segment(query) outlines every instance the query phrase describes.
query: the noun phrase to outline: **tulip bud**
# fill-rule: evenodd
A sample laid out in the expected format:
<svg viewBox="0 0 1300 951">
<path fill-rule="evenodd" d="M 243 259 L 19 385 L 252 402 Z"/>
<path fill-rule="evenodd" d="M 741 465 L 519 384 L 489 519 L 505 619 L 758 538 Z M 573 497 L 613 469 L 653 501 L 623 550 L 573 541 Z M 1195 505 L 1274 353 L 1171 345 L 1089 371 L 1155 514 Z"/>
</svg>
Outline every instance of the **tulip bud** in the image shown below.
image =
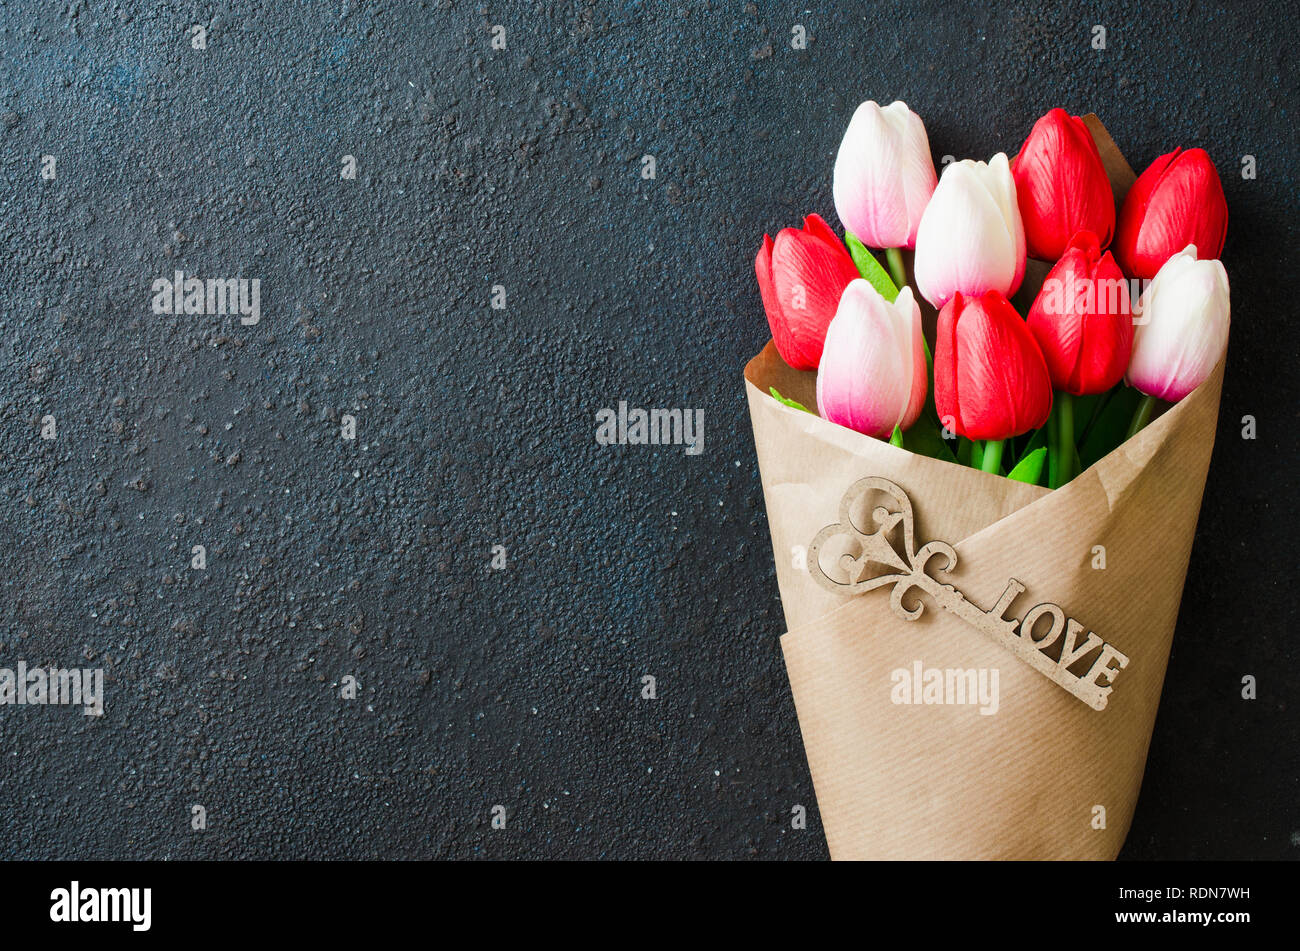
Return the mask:
<svg viewBox="0 0 1300 951">
<path fill-rule="evenodd" d="M 1215 368 L 1226 350 L 1230 320 L 1230 299 L 1228 277 L 1219 260 L 1198 260 L 1196 246 L 1189 246 L 1165 262 L 1140 299 L 1132 355 L 1127 375 L 1128 382 L 1143 393 L 1172 403 L 1180 400 L 1203 382 Z"/>
<path fill-rule="evenodd" d="M 1041 260 L 1055 261 L 1060 258 L 1076 231 L 1086 230 L 1096 234 L 1100 247 L 1110 244 L 1116 221 L 1115 200 L 1097 146 L 1082 119 L 1056 107 L 1037 121 L 1011 167 L 1024 228 L 1028 255 Z"/>
<path fill-rule="evenodd" d="M 755 261 L 756 274 L 764 307 L 777 349 L 787 364 L 797 370 L 815 370 L 820 362 L 825 335 L 845 287 L 860 275 L 843 244 L 820 216 L 813 214 L 805 218 L 803 230 L 787 228 L 780 231 L 775 240 L 766 235 Z"/>
<path fill-rule="evenodd" d="M 967 160 L 948 165 L 922 217 L 916 240 L 914 267 L 915 279 L 920 292 L 934 307 L 941 307 L 958 294 L 978 297 L 991 289 L 1009 297 L 1019 288 L 1026 264 L 1025 235 L 1017 203 L 1015 188 L 1006 155 L 1000 152 L 988 163 Z"/>
<path fill-rule="evenodd" d="M 1196 245 L 1204 259 L 1217 259 L 1222 252 L 1227 228 L 1227 205 L 1219 175 L 1205 150 L 1197 148 L 1188 150 L 1177 149 L 1156 159 L 1139 177 L 1128 192 L 1119 219 L 1113 250 L 1122 269 L 1132 277 L 1151 279 L 1170 257 L 1188 245 Z"/>
<path fill-rule="evenodd" d="M 934 190 L 937 179 L 923 121 L 900 100 L 882 108 L 870 100 L 858 106 L 840 145 L 833 172 L 833 193 L 837 213 L 843 225 L 865 245 L 874 248 L 914 247 L 921 215 Z"/>
<path fill-rule="evenodd" d="M 1054 388 L 1076 395 L 1103 393 L 1118 383 L 1127 369 L 1132 348 L 1133 328 L 1130 300 L 1126 280 L 1109 252 L 1101 253 L 1096 235 L 1086 230 L 1075 234 L 1058 262 L 1050 271 L 1028 314 L 1027 324 L 1043 354 Z"/>
<path fill-rule="evenodd" d="M 1044 358 L 1024 321 L 1001 292 L 991 290 L 979 297 L 966 297 L 958 292 L 939 314 L 934 366 L 936 407 L 943 425 L 957 434 L 970 439 L 1003 440 L 1045 425 L 1053 404 L 1051 383 Z"/>
<path fill-rule="evenodd" d="M 825 350 L 817 378 L 817 403 L 820 415 L 830 421 L 880 439 L 890 438 L 896 426 L 905 430 L 915 422 L 924 404 L 927 390 L 927 371 L 919 307 L 909 287 L 904 287 L 892 304 L 865 280 L 857 279 L 846 288 L 826 336 Z"/>
</svg>

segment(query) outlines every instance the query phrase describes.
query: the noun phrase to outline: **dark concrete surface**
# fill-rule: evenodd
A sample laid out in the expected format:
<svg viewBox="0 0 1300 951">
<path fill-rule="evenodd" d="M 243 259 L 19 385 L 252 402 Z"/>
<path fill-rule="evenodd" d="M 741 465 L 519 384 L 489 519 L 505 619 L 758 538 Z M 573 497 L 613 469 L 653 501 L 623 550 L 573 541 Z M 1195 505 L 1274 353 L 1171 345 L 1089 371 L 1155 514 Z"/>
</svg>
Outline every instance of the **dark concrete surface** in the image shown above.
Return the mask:
<svg viewBox="0 0 1300 951">
<path fill-rule="evenodd" d="M 1295 23 L 1280 4 L 943 4 L 796 4 L 140 3 L 0 3 L 0 148 L 4 250 L 0 260 L 0 661 L 107 669 L 106 715 L 96 720 L 66 708 L 0 708 L 0 857 L 108 858 L 822 858 L 826 853 L 777 642 L 782 622 L 740 371 L 768 337 L 751 266 L 760 237 L 815 211 L 834 221 L 830 167 L 846 121 L 860 99 L 904 99 L 925 117 L 936 156 L 1012 151 L 1049 106 L 1099 113 L 1136 168 L 1175 146 L 1205 145 L 1220 166 L 1231 209 L 1225 260 L 1233 283 L 1234 325 L 1218 443 L 1128 858 L 1293 858 L 1300 854 L 1293 530 L 1297 236 Z M 619 403 L 704 409 L 706 449 L 597 446 L 593 414 Z M 263 319 L 152 314 L 150 283 L 179 269 L 198 276 L 260 278 Z M 1258 676 L 1259 700 L 1239 699 L 1242 674 Z M 809 807 L 809 829 L 790 830 L 791 805 Z M 208 26 L 208 50 L 190 49 L 190 25 Z M 207 571 L 188 569 L 193 544 L 208 546 Z M 345 413 L 358 417 L 356 442 L 338 438 Z M 358 700 L 339 699 L 342 676 L 360 680 Z M 342 155 L 357 156 L 357 180 L 339 179 Z M 207 808 L 208 830 L 189 830 L 194 803 Z M 43 154 L 57 155 L 57 180 L 40 180 Z M 488 308 L 491 285 L 507 287 L 506 310 Z M 792 25 L 807 27 L 808 50 L 789 48 Z M 1258 418 L 1258 440 L 1240 439 L 1242 415 Z M 38 438 L 43 415 L 56 416 L 58 439 Z M 1090 47 L 1092 24 L 1107 26 L 1108 49 Z M 491 25 L 506 26 L 507 50 L 491 50 Z M 658 700 L 640 699 L 642 676 L 656 676 Z M 1257 156 L 1258 179 L 1241 179 L 1243 154 Z M 638 176 L 645 153 L 657 156 L 657 179 Z M 492 805 L 507 807 L 507 829 L 490 828 Z M 506 570 L 488 568 L 495 544 L 507 548 Z"/>
</svg>

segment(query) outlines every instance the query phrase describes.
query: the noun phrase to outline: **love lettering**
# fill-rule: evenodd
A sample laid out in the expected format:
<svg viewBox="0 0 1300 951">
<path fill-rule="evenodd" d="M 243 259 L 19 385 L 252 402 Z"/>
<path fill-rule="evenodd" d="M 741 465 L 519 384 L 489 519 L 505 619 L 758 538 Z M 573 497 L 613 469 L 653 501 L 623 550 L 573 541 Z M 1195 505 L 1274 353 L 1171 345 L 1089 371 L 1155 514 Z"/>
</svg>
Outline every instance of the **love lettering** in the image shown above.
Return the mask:
<svg viewBox="0 0 1300 951">
<path fill-rule="evenodd" d="M 939 556 L 945 561 L 935 569 L 944 574 L 956 566 L 957 554 L 949 543 L 934 540 L 916 550 L 913 533 L 913 514 L 910 499 L 895 483 L 872 476 L 855 483 L 841 500 L 840 522 L 823 528 L 809 545 L 808 568 L 814 580 L 840 594 L 855 594 L 892 584 L 891 607 L 902 619 L 915 621 L 925 609 L 919 600 L 910 608 L 903 601 L 914 589 L 926 593 L 942 608 L 957 615 L 1097 711 L 1105 708 L 1117 674 L 1129 664 L 1129 658 L 1052 602 L 1040 603 L 1029 609 L 1021 619 L 1005 617 L 1012 603 L 1026 588 L 1012 577 L 995 605 L 986 611 L 979 608 L 953 587 L 927 574 L 929 560 Z"/>
<path fill-rule="evenodd" d="M 1080 641 L 1086 626 L 1067 616 L 1061 607 L 1053 603 L 1042 603 L 1030 608 L 1022 619 L 1007 619 L 1004 615 L 1010 605 L 1026 588 L 1013 577 L 995 606 L 983 614 L 976 626 L 1015 653 L 1031 665 L 1096 710 L 1104 709 L 1116 676 L 1130 661 L 1126 655 L 1091 631 Z M 1084 672 L 1077 674 L 1071 671 L 1071 667 L 1082 668 Z M 970 606 L 958 591 L 952 594 Z M 1057 659 L 1053 660 L 1050 652 L 1058 647 Z M 1095 653 L 1095 658 L 1085 667 L 1086 660 Z M 968 620 L 964 611 L 956 611 Z"/>
</svg>

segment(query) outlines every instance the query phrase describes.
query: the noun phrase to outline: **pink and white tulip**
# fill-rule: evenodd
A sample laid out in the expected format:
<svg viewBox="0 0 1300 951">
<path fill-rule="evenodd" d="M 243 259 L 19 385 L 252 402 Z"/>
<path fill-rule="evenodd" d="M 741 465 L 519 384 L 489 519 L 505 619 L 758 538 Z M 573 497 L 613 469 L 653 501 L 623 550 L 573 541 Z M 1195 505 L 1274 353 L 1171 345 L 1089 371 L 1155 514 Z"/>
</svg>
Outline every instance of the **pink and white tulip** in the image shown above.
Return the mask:
<svg viewBox="0 0 1300 951">
<path fill-rule="evenodd" d="M 833 193 L 837 214 L 847 230 L 870 248 L 914 247 L 922 213 L 936 187 L 937 180 L 924 123 L 900 100 L 882 108 L 872 100 L 858 106 L 840 145 L 833 172 Z"/>
<path fill-rule="evenodd" d="M 905 430 L 913 424 L 921 412 L 927 392 L 927 372 L 919 307 L 908 287 L 902 289 L 893 303 L 888 302 L 866 280 L 856 279 L 844 291 L 828 330 L 816 384 L 818 410 L 822 418 L 874 437 L 888 440 L 896 426 Z"/>
<path fill-rule="evenodd" d="M 1009 163 L 1005 153 L 997 153 L 989 163 L 967 160 L 947 166 L 922 217 L 916 239 L 914 269 L 916 284 L 922 295 L 936 308 L 941 308 L 958 293 L 976 298 L 993 289 L 1009 298 L 1020 287 L 1026 264 L 1025 234 Z"/>
<path fill-rule="evenodd" d="M 1216 259 L 1197 260 L 1197 246 L 1190 245 L 1165 261 L 1143 294 L 1135 311 L 1135 334 L 1127 378 L 1130 384 L 1145 394 L 1170 402 L 1177 402 L 1201 384 L 1215 368 L 1226 350 L 1230 321 L 1230 299 L 1228 278 L 1222 263 Z"/>
</svg>

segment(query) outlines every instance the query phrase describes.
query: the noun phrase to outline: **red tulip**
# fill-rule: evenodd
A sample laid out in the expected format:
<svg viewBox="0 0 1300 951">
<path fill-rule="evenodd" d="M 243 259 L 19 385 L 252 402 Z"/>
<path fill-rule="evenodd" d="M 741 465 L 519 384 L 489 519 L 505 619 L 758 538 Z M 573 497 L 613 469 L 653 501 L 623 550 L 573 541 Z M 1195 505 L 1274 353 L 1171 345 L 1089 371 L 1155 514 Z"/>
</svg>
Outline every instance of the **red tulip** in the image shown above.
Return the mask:
<svg viewBox="0 0 1300 951">
<path fill-rule="evenodd" d="M 813 214 L 806 216 L 802 230 L 787 228 L 780 231 L 775 240 L 766 235 L 755 261 L 755 268 L 763 303 L 776 347 L 787 364 L 798 370 L 815 370 L 819 365 L 827 329 L 836 312 L 843 289 L 860 275 L 844 245 L 820 216 Z"/>
<path fill-rule="evenodd" d="M 1073 237 L 1060 260 L 1049 273 L 1030 310 L 1027 323 L 1044 356 L 1054 386 L 1073 395 L 1095 394 L 1107 391 L 1121 380 L 1128 366 L 1134 333 L 1127 282 L 1109 251 L 1102 254 L 1096 235 L 1082 230 Z"/>
<path fill-rule="evenodd" d="M 1024 321 L 1001 293 L 992 290 L 974 299 L 958 294 L 940 311 L 934 362 L 936 408 L 944 427 L 969 439 L 1002 440 L 1045 425 L 1052 408 L 1052 387 L 1044 358 Z"/>
<path fill-rule="evenodd" d="M 1088 230 L 1097 235 L 1102 248 L 1110 243 L 1116 220 L 1114 196 L 1097 147 L 1082 119 L 1055 107 L 1037 122 L 1022 147 L 1012 167 L 1029 257 L 1052 261 L 1060 258 L 1073 235 L 1080 230 Z"/>
<path fill-rule="evenodd" d="M 1217 259 L 1222 252 L 1227 226 L 1227 204 L 1219 176 L 1206 150 L 1196 148 L 1188 150 L 1177 149 L 1156 159 L 1138 178 L 1129 191 L 1121 211 L 1113 250 L 1123 270 L 1132 277 L 1151 279 L 1168 259 L 1190 244 L 1196 246 L 1200 259 Z"/>
</svg>

